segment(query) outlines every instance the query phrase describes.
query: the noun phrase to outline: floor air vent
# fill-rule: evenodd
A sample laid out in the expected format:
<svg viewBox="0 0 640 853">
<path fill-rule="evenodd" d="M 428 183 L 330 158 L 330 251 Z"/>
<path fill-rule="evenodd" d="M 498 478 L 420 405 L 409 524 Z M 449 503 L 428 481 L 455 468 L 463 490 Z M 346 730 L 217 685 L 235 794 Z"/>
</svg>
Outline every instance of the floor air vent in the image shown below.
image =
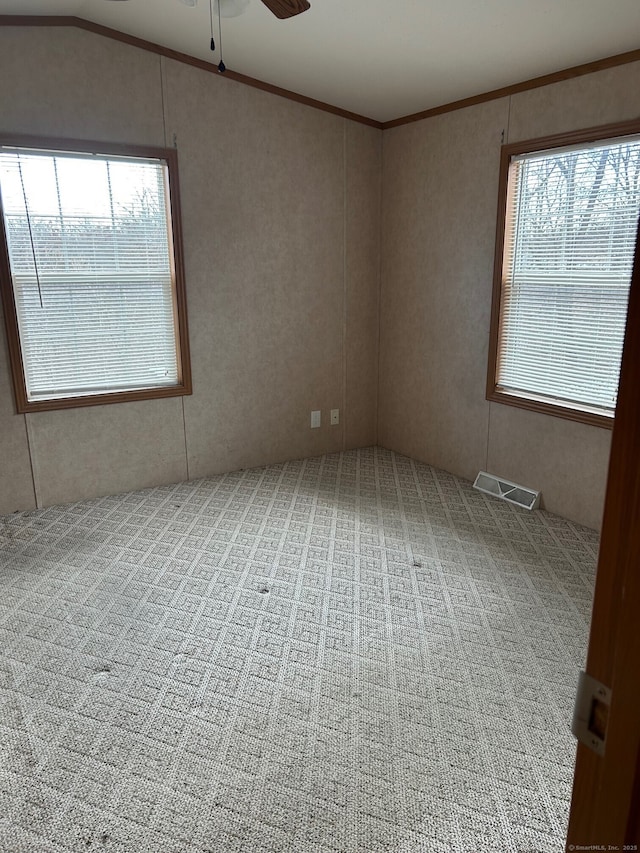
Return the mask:
<svg viewBox="0 0 640 853">
<path fill-rule="evenodd" d="M 477 476 L 473 486 L 480 491 L 502 499 L 525 509 L 532 510 L 538 507 L 541 493 L 497 477 L 485 472 L 480 472 Z"/>
</svg>

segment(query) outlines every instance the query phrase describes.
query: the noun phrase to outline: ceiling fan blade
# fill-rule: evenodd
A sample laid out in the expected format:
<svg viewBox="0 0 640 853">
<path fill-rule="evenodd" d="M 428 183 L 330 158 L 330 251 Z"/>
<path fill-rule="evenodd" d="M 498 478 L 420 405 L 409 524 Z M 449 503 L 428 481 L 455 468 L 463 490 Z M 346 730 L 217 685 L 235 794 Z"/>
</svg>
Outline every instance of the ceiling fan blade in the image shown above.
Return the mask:
<svg viewBox="0 0 640 853">
<path fill-rule="evenodd" d="M 262 0 L 263 4 L 279 19 L 286 19 L 297 15 L 308 10 L 310 7 L 308 0 Z"/>
</svg>

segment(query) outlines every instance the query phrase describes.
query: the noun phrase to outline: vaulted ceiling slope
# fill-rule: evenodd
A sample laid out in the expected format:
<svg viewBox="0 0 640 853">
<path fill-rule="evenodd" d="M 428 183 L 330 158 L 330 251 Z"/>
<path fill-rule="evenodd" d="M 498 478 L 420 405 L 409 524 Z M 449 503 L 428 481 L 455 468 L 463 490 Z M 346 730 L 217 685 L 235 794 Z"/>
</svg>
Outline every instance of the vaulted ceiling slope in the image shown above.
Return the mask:
<svg viewBox="0 0 640 853">
<path fill-rule="evenodd" d="M 640 46 L 640 0 L 376 0 L 311 0 L 311 9 L 288 20 L 277 20 L 259 0 L 252 0 L 238 17 L 222 18 L 223 53 L 226 66 L 237 72 L 382 123 L 559 71 L 637 50 Z M 0 15 L 76 16 L 217 65 L 220 59 L 216 17 L 216 53 L 210 51 L 210 0 L 195 0 L 193 7 L 180 0 L 0 0 Z"/>
</svg>

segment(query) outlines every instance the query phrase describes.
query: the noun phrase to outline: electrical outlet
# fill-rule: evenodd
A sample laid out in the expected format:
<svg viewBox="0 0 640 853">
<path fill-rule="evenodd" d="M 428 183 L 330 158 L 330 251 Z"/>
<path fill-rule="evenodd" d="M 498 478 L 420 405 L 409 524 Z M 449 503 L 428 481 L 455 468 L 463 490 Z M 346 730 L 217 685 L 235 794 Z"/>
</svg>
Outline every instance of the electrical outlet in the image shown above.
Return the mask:
<svg viewBox="0 0 640 853">
<path fill-rule="evenodd" d="M 331 425 L 338 425 L 339 423 L 339 409 L 332 409 L 330 413 L 330 421 Z"/>
<path fill-rule="evenodd" d="M 311 429 L 318 428 L 321 426 L 321 410 L 311 411 Z"/>
</svg>

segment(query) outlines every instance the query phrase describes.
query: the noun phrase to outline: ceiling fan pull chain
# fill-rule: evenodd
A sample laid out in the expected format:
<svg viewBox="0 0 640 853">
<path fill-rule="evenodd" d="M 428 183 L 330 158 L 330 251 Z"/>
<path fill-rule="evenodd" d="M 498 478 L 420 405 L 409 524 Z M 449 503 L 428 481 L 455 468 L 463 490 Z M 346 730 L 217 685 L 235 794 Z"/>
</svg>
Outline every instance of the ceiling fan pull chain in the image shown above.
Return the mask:
<svg viewBox="0 0 640 853">
<path fill-rule="evenodd" d="M 226 67 L 223 61 L 222 42 L 221 17 L 221 0 L 218 0 L 218 22 L 219 32 L 220 54 L 220 61 L 218 65 L 218 71 L 221 73 L 225 73 Z"/>
<path fill-rule="evenodd" d="M 220 0 L 218 0 L 218 22 L 219 32 L 220 54 L 220 61 L 217 67 L 220 73 L 224 73 L 226 67 L 222 59 L 222 43 L 221 20 L 221 7 Z M 210 48 L 212 52 L 215 52 L 216 48 L 214 36 L 213 21 L 213 4 L 214 0 L 210 0 L 210 27 L 211 31 Z"/>
</svg>

